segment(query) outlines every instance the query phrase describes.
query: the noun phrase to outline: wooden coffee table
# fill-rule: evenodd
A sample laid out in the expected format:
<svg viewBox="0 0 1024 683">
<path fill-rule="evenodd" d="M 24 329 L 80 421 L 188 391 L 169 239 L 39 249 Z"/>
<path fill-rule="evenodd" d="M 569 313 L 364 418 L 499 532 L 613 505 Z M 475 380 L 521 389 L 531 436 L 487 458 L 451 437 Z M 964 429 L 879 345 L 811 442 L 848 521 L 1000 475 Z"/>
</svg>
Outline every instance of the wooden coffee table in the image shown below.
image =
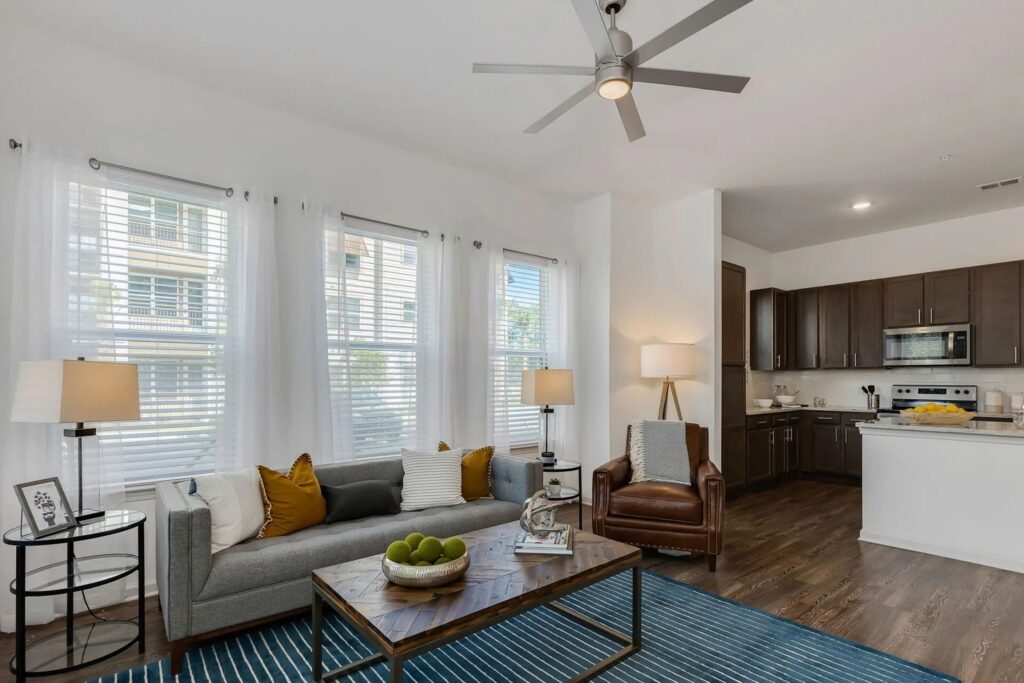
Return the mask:
<svg viewBox="0 0 1024 683">
<path fill-rule="evenodd" d="M 464 578 L 441 588 L 413 589 L 390 584 L 380 571 L 381 554 L 313 571 L 312 675 L 315 681 L 338 678 L 384 660 L 390 661 L 391 682 L 402 681 L 405 660 L 539 606 L 546 606 L 603 635 L 624 644 L 622 649 L 576 676 L 573 681 L 588 680 L 641 649 L 641 552 L 638 548 L 574 529 L 574 556 L 514 555 L 513 546 L 520 527 L 515 522 L 462 535 L 472 562 Z M 632 572 L 632 634 L 624 634 L 556 602 L 558 598 L 631 568 Z M 323 675 L 322 666 L 322 614 L 325 601 L 378 647 L 380 652 Z"/>
</svg>

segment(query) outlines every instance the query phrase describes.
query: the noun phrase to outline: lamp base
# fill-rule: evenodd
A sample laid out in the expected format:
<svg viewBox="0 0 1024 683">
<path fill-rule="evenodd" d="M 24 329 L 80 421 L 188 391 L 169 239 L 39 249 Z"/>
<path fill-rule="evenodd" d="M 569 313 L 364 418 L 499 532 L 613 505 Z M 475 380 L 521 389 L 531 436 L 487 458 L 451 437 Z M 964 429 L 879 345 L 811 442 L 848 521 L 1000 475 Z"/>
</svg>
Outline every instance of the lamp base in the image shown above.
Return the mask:
<svg viewBox="0 0 1024 683">
<path fill-rule="evenodd" d="M 76 521 L 80 522 L 101 518 L 105 516 L 105 511 L 86 508 L 75 514 Z"/>
<path fill-rule="evenodd" d="M 540 454 L 539 458 L 544 466 L 552 466 L 556 464 L 557 460 L 554 453 L 550 451 L 545 451 Z"/>
</svg>

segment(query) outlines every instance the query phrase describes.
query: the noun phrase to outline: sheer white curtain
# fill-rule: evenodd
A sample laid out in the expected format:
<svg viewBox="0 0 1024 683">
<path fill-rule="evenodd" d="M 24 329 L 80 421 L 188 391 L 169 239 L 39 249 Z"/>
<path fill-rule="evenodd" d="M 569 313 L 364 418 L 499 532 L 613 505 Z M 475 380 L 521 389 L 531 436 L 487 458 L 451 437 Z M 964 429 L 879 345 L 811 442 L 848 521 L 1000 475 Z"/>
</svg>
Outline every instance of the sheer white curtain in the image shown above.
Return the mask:
<svg viewBox="0 0 1024 683">
<path fill-rule="evenodd" d="M 99 257 L 108 248 L 102 228 L 104 216 L 80 210 L 82 193 L 91 192 L 105 180 L 85 164 L 86 155 L 67 155 L 26 141 L 22 151 L 19 183 L 13 221 L 5 229 L 9 281 L 3 287 L 11 298 L 8 347 L 9 385 L 3 388 L 3 452 L 0 486 L 7 493 L 0 504 L 0 525 L 5 529 L 21 524 L 21 510 L 10 488 L 16 484 L 58 475 L 73 506 L 77 504 L 77 443 L 62 436 L 63 425 L 17 424 L 8 421 L 19 361 L 101 356 L 117 360 L 115 338 L 102 325 L 117 304 L 117 294 L 98 277 Z M 116 438 L 85 439 L 84 497 L 87 505 L 108 509 L 124 508 L 124 481 L 120 466 L 120 445 Z M 63 599 L 35 598 L 27 602 L 27 623 L 45 623 L 64 610 Z M 14 598 L 6 589 L 0 599 L 0 628 L 6 632 L 15 629 Z M 89 594 L 93 605 L 122 601 L 125 596 L 125 586 L 109 586 Z M 5 587 L 13 577 L 14 552 L 8 545 L 0 548 L 0 581 Z M 120 547 L 117 539 L 103 539 L 81 546 L 79 553 L 109 552 Z M 28 550 L 29 568 L 59 559 L 45 549 L 37 548 Z"/>
<path fill-rule="evenodd" d="M 228 291 L 227 324 L 227 346 L 225 354 L 226 403 L 224 420 L 218 435 L 217 471 L 233 471 L 259 464 L 286 469 L 296 455 L 286 448 L 283 435 L 284 395 L 278 298 L 279 289 L 275 239 L 276 209 L 273 195 L 254 189 L 237 193 L 229 208 L 230 222 L 226 276 Z"/>
<path fill-rule="evenodd" d="M 548 265 L 551 310 L 549 334 L 545 338 L 550 367 L 574 370 L 574 382 L 577 365 L 577 345 L 576 332 L 579 268 L 574 260 L 559 259 L 559 263 Z M 557 457 L 580 461 L 575 406 L 558 406 L 551 427 L 550 439 Z"/>
<path fill-rule="evenodd" d="M 439 326 L 438 343 L 440 356 L 438 385 L 436 391 L 439 397 L 438 424 L 440 439 L 446 440 L 453 448 L 462 446 L 466 437 L 459 425 L 459 408 L 465 399 L 466 347 L 464 343 L 467 320 L 465 289 L 465 260 L 460 236 L 447 233 L 442 235 L 439 292 L 440 307 L 438 317 Z"/>
<path fill-rule="evenodd" d="M 503 353 L 505 328 L 503 315 L 506 292 L 505 258 L 504 251 L 500 246 L 486 245 L 486 252 L 488 280 L 488 331 L 487 354 L 487 442 L 493 445 L 496 453 L 507 454 L 510 449 L 509 401 L 506 392 L 496 390 L 499 384 L 504 379 L 506 358 Z"/>
</svg>

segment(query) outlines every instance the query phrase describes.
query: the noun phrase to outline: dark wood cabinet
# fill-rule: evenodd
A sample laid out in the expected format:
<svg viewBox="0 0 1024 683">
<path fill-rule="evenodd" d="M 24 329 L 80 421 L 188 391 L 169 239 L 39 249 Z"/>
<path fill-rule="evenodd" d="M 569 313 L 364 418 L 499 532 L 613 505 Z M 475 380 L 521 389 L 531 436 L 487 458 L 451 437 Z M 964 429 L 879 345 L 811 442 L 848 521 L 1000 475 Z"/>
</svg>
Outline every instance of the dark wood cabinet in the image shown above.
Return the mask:
<svg viewBox="0 0 1024 683">
<path fill-rule="evenodd" d="M 795 368 L 800 369 L 813 369 L 819 367 L 819 353 L 818 349 L 819 339 L 819 289 L 812 289 L 798 290 L 795 294 Z"/>
<path fill-rule="evenodd" d="M 849 349 L 850 329 L 850 289 L 848 285 L 836 285 L 821 288 L 819 292 L 818 335 L 818 351 L 821 368 L 849 368 L 850 356 Z"/>
<path fill-rule="evenodd" d="M 784 369 L 790 366 L 787 331 L 788 309 L 786 292 L 772 288 L 751 291 L 750 298 L 751 305 L 750 321 L 751 369 L 766 371 Z"/>
<path fill-rule="evenodd" d="M 723 261 L 721 274 L 722 310 L 722 365 L 727 366 L 743 366 L 745 362 L 745 347 L 746 343 L 745 328 L 746 291 L 745 268 Z"/>
<path fill-rule="evenodd" d="M 854 368 L 879 368 L 883 366 L 884 356 L 883 321 L 883 287 L 880 279 L 850 284 L 850 366 Z"/>
<path fill-rule="evenodd" d="M 746 484 L 747 454 L 747 441 L 746 437 L 747 431 L 745 425 L 722 427 L 722 473 L 725 480 L 726 491 L 731 491 L 743 488 Z"/>
<path fill-rule="evenodd" d="M 843 470 L 843 454 L 841 436 L 841 423 L 839 413 L 818 413 L 813 414 L 811 421 L 812 454 L 811 461 L 812 471 L 820 473 L 835 474 L 841 474 Z"/>
<path fill-rule="evenodd" d="M 1021 321 L 1021 266 L 1015 262 L 972 268 L 972 306 L 975 331 L 974 344 L 974 364 L 980 366 L 1007 366 L 1020 364 Z"/>
<path fill-rule="evenodd" d="M 843 475 L 859 477 L 862 475 L 862 436 L 856 424 L 862 421 L 872 419 L 876 416 L 871 413 L 844 413 L 842 419 L 843 425 L 842 429 L 843 439 Z"/>
<path fill-rule="evenodd" d="M 746 484 L 751 485 L 771 479 L 773 475 L 772 458 L 773 443 L 772 443 L 774 432 L 773 428 L 747 430 L 747 469 Z"/>
<path fill-rule="evenodd" d="M 898 327 L 907 327 L 925 324 L 923 315 L 924 305 L 924 277 L 920 275 L 900 276 L 883 280 L 884 300 L 884 313 L 885 327 L 889 328 Z"/>
<path fill-rule="evenodd" d="M 924 309 L 923 316 L 927 324 L 953 324 L 970 322 L 970 269 L 964 268 L 930 273 L 923 275 L 924 295 Z"/>
</svg>

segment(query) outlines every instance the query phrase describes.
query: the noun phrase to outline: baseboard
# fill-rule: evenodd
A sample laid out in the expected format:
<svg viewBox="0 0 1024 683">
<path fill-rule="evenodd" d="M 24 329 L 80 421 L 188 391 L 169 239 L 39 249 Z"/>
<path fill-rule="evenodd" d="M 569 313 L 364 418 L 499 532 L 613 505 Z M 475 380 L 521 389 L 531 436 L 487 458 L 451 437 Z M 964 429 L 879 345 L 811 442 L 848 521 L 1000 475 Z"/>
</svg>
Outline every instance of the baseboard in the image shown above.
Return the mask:
<svg viewBox="0 0 1024 683">
<path fill-rule="evenodd" d="M 920 542 L 877 533 L 867 532 L 862 529 L 859 536 L 860 541 L 883 545 L 962 561 L 1016 572 L 1024 574 L 1024 559 L 989 553 L 981 553 L 951 546 L 939 545 Z"/>
</svg>

